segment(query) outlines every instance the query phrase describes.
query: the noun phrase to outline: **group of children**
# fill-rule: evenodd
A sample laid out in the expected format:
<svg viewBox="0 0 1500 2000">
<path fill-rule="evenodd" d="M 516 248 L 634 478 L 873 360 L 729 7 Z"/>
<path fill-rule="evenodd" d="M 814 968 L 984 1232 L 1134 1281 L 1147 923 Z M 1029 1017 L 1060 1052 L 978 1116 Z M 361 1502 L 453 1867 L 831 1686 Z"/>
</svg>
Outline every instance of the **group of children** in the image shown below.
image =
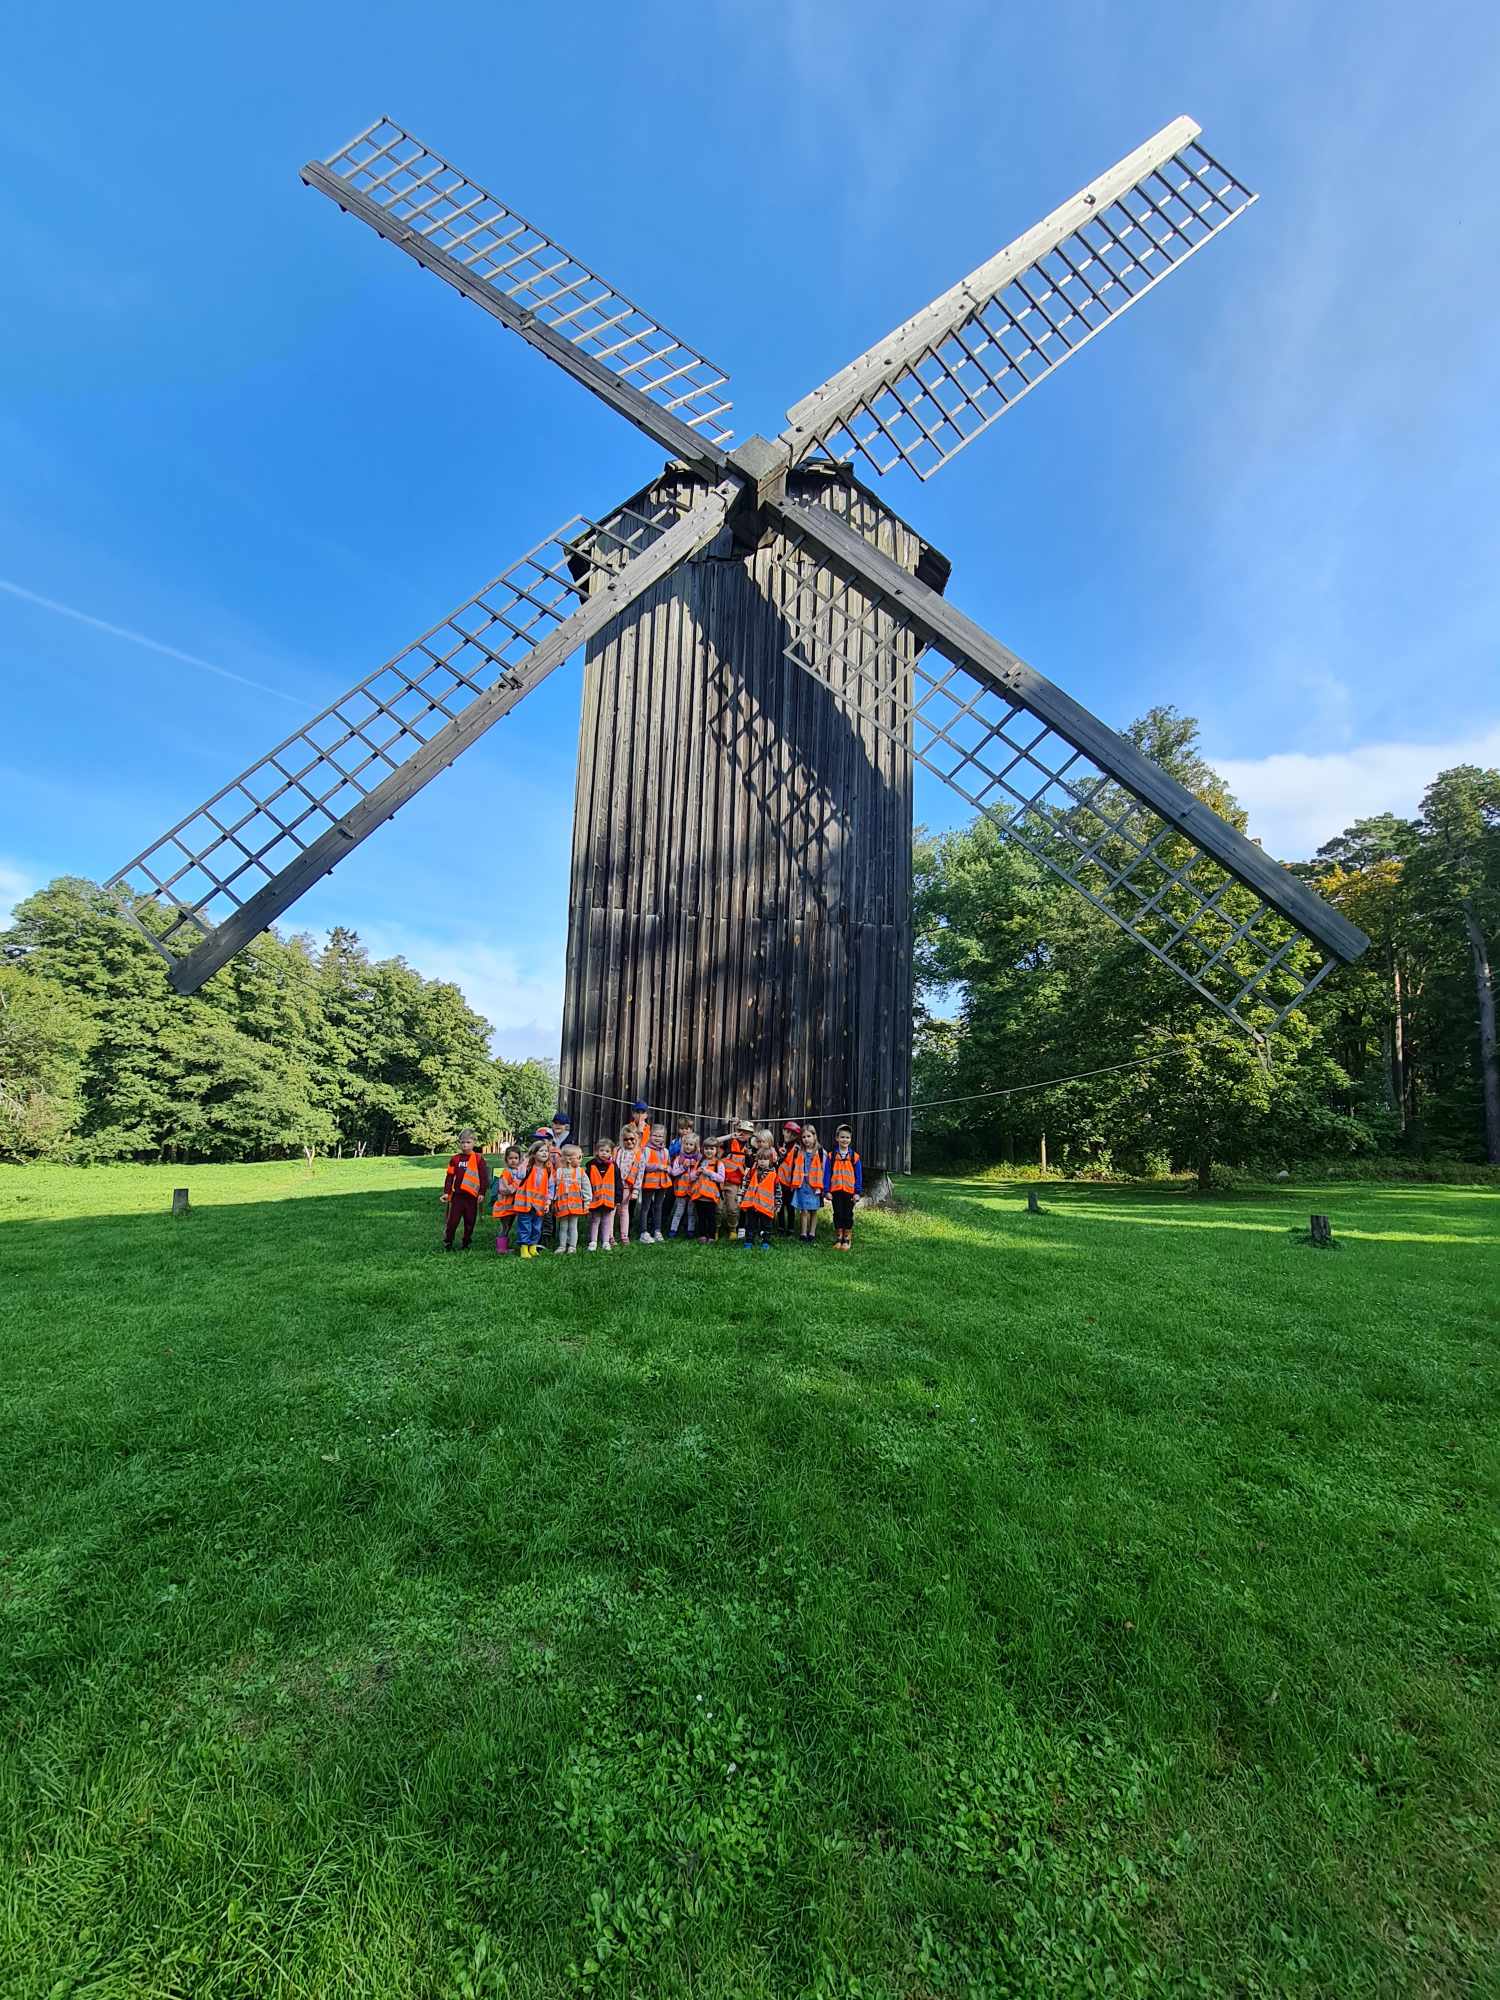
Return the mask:
<svg viewBox="0 0 1500 2000">
<path fill-rule="evenodd" d="M 835 1250 L 851 1252 L 855 1202 L 863 1189 L 862 1165 L 849 1126 L 839 1126 L 832 1150 L 824 1150 L 814 1127 L 786 1121 L 779 1148 L 772 1131 L 743 1118 L 721 1137 L 702 1142 L 691 1119 L 681 1117 L 670 1145 L 643 1101 L 635 1104 L 618 1140 L 599 1139 L 587 1161 L 564 1112 L 536 1131 L 528 1147 L 511 1145 L 493 1179 L 472 1131 L 464 1131 L 446 1172 L 442 1198 L 448 1209 L 444 1248 L 451 1250 L 461 1225 L 463 1247 L 468 1249 L 484 1197 L 492 1191 L 491 1214 L 497 1226 L 496 1253 L 539 1256 L 546 1221 L 555 1222 L 555 1255 L 576 1254 L 585 1217 L 589 1252 L 629 1246 L 633 1222 L 638 1245 L 652 1245 L 680 1237 L 710 1246 L 720 1235 L 748 1249 L 769 1250 L 773 1227 L 807 1247 L 816 1243 L 818 1217 L 826 1200 L 832 1208 Z"/>
</svg>

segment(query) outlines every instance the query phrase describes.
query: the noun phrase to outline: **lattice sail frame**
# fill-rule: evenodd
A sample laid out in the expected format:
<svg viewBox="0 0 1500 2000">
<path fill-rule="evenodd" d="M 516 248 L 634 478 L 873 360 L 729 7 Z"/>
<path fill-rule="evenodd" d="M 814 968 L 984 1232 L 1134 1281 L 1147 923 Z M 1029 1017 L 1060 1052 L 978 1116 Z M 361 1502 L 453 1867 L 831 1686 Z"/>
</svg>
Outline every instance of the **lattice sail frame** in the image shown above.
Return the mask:
<svg viewBox="0 0 1500 2000">
<path fill-rule="evenodd" d="M 893 693 L 890 663 L 898 649 L 911 646 L 911 626 L 900 606 L 793 533 L 777 560 L 786 586 L 782 610 L 791 636 L 785 655 L 862 719 L 910 748 L 913 756 L 1032 856 L 1068 883 L 1227 1018 L 1258 1041 L 1305 1000 L 1340 961 L 1059 732 L 966 657 L 948 658 L 934 646 L 918 654 L 905 699 Z M 813 663 L 839 661 L 845 677 L 837 683 Z M 1305 966 L 1308 945 L 1319 962 Z"/>
<path fill-rule="evenodd" d="M 719 445 L 732 435 L 723 422 L 733 404 L 719 394 L 729 374 L 678 338 L 595 271 L 414 136 L 388 119 L 379 119 L 322 162 L 330 174 L 498 292 L 665 409 Z"/>
<path fill-rule="evenodd" d="M 480 699 L 502 688 L 509 708 L 531 691 L 536 653 L 583 604 L 591 580 L 617 575 L 680 518 L 682 509 L 665 502 L 650 511 L 623 509 L 603 523 L 576 515 L 435 625 L 218 791 L 111 878 L 111 883 L 172 913 L 164 928 L 140 927 L 170 963 L 198 945 Z"/>
<path fill-rule="evenodd" d="M 1110 194 L 1117 167 L 917 316 L 895 335 L 789 413 L 791 428 L 782 435 L 798 459 L 817 452 L 839 459 L 862 458 L 881 475 L 903 462 L 924 481 L 1147 292 L 1243 213 L 1258 198 L 1196 142 L 1197 126 L 1183 120 L 1160 136 L 1193 134 L 1123 189 Z M 1015 267 L 1036 238 L 1037 254 Z M 1150 143 L 1131 159 L 1151 159 Z M 838 385 L 856 377 L 842 396 Z"/>
</svg>

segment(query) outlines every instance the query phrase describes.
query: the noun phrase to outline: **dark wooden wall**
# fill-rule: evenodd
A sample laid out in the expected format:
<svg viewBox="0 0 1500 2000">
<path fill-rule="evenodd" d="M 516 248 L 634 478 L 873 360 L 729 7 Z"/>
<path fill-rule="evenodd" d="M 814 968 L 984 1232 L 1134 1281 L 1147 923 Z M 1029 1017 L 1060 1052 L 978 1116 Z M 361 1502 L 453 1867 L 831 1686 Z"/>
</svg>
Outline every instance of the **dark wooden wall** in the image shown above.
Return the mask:
<svg viewBox="0 0 1500 2000">
<path fill-rule="evenodd" d="M 786 660 L 779 577 L 767 551 L 736 552 L 727 531 L 709 550 L 655 587 L 593 643 L 586 657 L 576 799 L 560 1089 L 583 1135 L 618 1131 L 628 1099 L 644 1094 L 657 1112 L 701 1111 L 712 1129 L 732 1117 L 816 1117 L 824 1140 L 849 1111 L 864 1160 L 900 1171 L 909 1167 L 910 1114 L 874 1109 L 910 1099 L 912 789 L 908 750 L 852 715 L 807 673 Z M 941 589 L 948 565 L 842 468 L 805 468 L 792 476 L 888 554 Z M 912 657 L 898 653 L 887 671 L 908 681 Z M 682 476 L 669 470 L 652 493 Z"/>
</svg>

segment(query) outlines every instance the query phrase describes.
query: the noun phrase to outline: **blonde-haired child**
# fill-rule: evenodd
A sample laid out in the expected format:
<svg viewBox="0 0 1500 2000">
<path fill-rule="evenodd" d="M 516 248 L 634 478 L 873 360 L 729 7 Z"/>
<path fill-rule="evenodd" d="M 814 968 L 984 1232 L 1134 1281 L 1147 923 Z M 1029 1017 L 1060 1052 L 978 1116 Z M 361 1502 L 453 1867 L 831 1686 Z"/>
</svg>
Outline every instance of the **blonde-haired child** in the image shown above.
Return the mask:
<svg viewBox="0 0 1500 2000">
<path fill-rule="evenodd" d="M 813 1127 L 806 1125 L 802 1128 L 800 1153 L 797 1157 L 796 1175 L 791 1192 L 791 1206 L 799 1221 L 801 1242 L 808 1245 L 815 1243 L 818 1214 L 823 1203 L 825 1168 L 825 1157 L 820 1147 L 817 1132 Z"/>
<path fill-rule="evenodd" d="M 740 1216 L 744 1226 L 744 1248 L 769 1250 L 772 1225 L 779 1198 L 778 1168 L 775 1150 L 769 1134 L 764 1134 L 755 1154 L 746 1164 L 740 1195 Z"/>
<path fill-rule="evenodd" d="M 576 1144 L 568 1141 L 560 1149 L 560 1162 L 554 1173 L 554 1212 L 557 1219 L 557 1243 L 554 1255 L 577 1254 L 578 1219 L 587 1211 L 590 1191 L 582 1168 L 582 1149 Z"/>
<path fill-rule="evenodd" d="M 602 1247 L 607 1252 L 613 1249 L 613 1233 L 621 1186 L 618 1168 L 615 1162 L 613 1142 L 606 1138 L 596 1142 L 593 1156 L 588 1163 L 590 1233 L 588 1247 L 591 1252 Z"/>
<path fill-rule="evenodd" d="M 619 1170 L 621 1197 L 616 1210 L 616 1237 L 621 1246 L 629 1246 L 630 1208 L 639 1191 L 641 1175 L 641 1140 L 638 1125 L 632 1120 L 623 1127 L 615 1153 L 615 1162 Z"/>
<path fill-rule="evenodd" d="M 552 1143 L 551 1138 L 539 1138 L 533 1143 L 515 1193 L 516 1232 L 519 1256 L 532 1259 L 538 1255 L 543 1223 L 551 1204 L 553 1175 L 551 1165 Z"/>
<path fill-rule="evenodd" d="M 676 1196 L 668 1232 L 671 1237 L 677 1237 L 686 1214 L 689 1236 L 694 1232 L 696 1217 L 690 1205 L 692 1187 L 701 1161 L 701 1148 L 698 1134 L 689 1127 L 681 1136 L 676 1153 L 671 1162 L 671 1173 Z"/>
</svg>

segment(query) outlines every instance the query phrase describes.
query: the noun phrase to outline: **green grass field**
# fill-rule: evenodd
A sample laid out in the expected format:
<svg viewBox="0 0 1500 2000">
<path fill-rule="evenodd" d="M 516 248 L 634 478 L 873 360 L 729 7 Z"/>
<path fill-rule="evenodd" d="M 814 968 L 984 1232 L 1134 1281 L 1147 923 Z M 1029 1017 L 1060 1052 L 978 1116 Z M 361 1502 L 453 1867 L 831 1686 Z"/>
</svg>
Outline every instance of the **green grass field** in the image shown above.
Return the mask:
<svg viewBox="0 0 1500 2000">
<path fill-rule="evenodd" d="M 324 1167 L 0 1171 L 0 1992 L 21 1996 L 480 1995 L 925 1996 L 1058 1993 L 1437 1994 L 1500 1993 L 1500 1782 L 1497 1459 L 1500 1195 L 1457 1188 L 1301 1189 L 1236 1199 L 1049 1186 L 1033 1219 L 1018 1192 L 977 1180 L 911 1182 L 906 1212 L 862 1221 L 855 1255 L 666 1247 L 554 1262 L 442 1256 L 433 1163 L 367 1160 Z M 1321 1254 L 1294 1240 L 1312 1207 L 1330 1211 L 1343 1249 Z M 192 1186 L 191 1218 L 165 1213 L 175 1181 Z"/>
</svg>

